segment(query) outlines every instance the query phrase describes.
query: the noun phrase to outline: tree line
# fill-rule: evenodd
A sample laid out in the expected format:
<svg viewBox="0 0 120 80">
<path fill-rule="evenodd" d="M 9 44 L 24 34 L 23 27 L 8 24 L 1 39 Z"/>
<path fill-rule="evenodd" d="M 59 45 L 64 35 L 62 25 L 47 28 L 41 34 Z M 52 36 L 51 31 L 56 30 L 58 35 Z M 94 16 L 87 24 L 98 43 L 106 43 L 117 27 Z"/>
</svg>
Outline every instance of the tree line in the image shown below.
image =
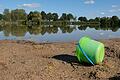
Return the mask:
<svg viewBox="0 0 120 80">
<path fill-rule="evenodd" d="M 58 13 L 50 13 L 52 12 L 47 13 L 44 11 L 38 12 L 40 11 L 30 11 L 28 15 L 24 9 L 17 9 L 13 10 L 5 9 L 4 10 L 2 14 L 0 14 L 0 21 L 3 22 L 1 21 L 8 22 L 23 22 L 29 24 L 34 24 L 32 23 L 36 24 L 40 24 L 41 22 L 45 22 L 43 23 L 48 22 L 48 23 L 51 22 L 60 22 L 60 21 L 65 23 L 66 22 L 74 22 L 71 24 L 80 24 L 80 23 L 84 24 L 88 23 L 87 24 L 91 23 L 95 23 L 105 26 L 118 26 L 120 25 L 120 21 L 119 17 L 115 16 L 109 17 L 97 17 L 93 19 L 87 19 L 87 17 L 83 16 L 78 17 L 78 18 L 72 14 L 70 13 L 62 13 L 61 17 L 60 15 L 59 17 Z"/>
<path fill-rule="evenodd" d="M 19 9 L 11 10 L 11 11 L 8 9 L 4 9 L 3 14 L 0 14 L 0 20 L 11 21 L 17 21 L 21 20 L 32 21 L 43 20 L 47 21 L 51 21 L 66 20 L 72 20 L 73 19 L 74 21 L 75 17 L 70 13 L 66 14 L 67 13 L 63 13 L 61 17 L 59 19 L 59 15 L 56 13 L 50 13 L 52 12 L 47 13 L 44 11 L 38 12 L 40 11 L 31 11 L 29 12 L 31 13 L 27 14 L 24 9 Z"/>
</svg>

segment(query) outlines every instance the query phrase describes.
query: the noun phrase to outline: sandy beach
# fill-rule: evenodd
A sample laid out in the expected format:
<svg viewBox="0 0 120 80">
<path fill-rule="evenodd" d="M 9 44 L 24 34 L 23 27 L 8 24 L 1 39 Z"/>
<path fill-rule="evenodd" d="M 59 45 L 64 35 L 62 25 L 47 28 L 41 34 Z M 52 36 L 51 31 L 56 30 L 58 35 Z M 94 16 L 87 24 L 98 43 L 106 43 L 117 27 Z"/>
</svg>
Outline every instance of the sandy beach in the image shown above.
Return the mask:
<svg viewBox="0 0 120 80">
<path fill-rule="evenodd" d="M 38 43 L 27 41 L 19 41 L 1 40 L 0 43 L 0 80 L 95 80 L 93 79 L 102 80 L 106 79 L 111 80 L 119 80 L 120 78 L 120 39 L 110 39 L 108 40 L 100 40 L 101 43 L 102 41 L 105 45 L 105 58 L 103 63 L 98 65 L 93 66 L 85 64 L 80 64 L 75 56 L 75 51 L 76 43 L 78 42 L 71 42 L 65 43 L 65 42 L 45 43 Z"/>
</svg>

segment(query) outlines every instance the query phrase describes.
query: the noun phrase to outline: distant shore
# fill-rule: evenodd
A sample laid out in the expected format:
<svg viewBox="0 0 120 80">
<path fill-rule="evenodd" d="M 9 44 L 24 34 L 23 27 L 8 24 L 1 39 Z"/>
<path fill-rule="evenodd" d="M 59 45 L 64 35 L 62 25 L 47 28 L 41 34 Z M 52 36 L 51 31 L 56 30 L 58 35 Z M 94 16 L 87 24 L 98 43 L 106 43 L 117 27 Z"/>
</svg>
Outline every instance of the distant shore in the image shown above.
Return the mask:
<svg viewBox="0 0 120 80">
<path fill-rule="evenodd" d="M 39 23 L 35 22 L 29 22 L 31 21 L 28 22 L 24 20 L 20 20 L 22 21 L 13 21 L 15 22 L 11 21 L 12 22 L 8 21 L 0 21 L 0 25 L 29 25 L 33 26 L 38 25 L 50 25 L 59 26 L 72 25 L 79 25 L 83 26 L 81 25 L 86 26 L 92 26 L 90 25 L 95 26 L 100 26 L 100 23 L 98 22 L 93 21 L 95 22 L 86 22 L 82 21 L 84 22 L 76 21 L 66 21 L 68 20 L 64 21 L 47 21 L 41 20 Z"/>
</svg>

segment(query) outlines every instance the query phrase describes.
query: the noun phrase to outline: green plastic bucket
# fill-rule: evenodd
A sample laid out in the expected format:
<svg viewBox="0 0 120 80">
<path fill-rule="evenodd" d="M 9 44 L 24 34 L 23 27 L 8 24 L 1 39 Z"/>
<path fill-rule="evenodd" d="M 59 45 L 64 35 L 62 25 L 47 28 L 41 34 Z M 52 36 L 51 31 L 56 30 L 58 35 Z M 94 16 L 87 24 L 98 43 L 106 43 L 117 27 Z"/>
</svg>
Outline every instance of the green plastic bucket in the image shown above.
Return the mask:
<svg viewBox="0 0 120 80">
<path fill-rule="evenodd" d="M 102 63 L 102 62 L 104 58 L 104 44 L 100 42 L 90 39 L 92 38 L 86 37 L 84 37 L 80 39 L 79 42 L 76 47 L 76 55 L 79 61 L 82 63 L 84 62 L 94 64 L 92 65 L 97 64 Z"/>
</svg>

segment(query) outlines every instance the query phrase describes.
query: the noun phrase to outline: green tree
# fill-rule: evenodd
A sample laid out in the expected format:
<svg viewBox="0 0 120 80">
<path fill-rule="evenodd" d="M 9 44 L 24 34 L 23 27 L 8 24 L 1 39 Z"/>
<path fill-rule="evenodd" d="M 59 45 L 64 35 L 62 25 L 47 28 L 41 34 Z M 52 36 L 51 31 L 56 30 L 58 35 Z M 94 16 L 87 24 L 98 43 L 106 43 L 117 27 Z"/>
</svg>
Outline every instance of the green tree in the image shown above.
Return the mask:
<svg viewBox="0 0 120 80">
<path fill-rule="evenodd" d="M 47 20 L 49 21 L 53 19 L 52 13 L 48 13 L 47 16 Z"/>
<path fill-rule="evenodd" d="M 57 13 L 53 13 L 52 15 L 53 21 L 57 21 L 59 16 L 58 15 Z"/>
<path fill-rule="evenodd" d="M 111 21 L 111 25 L 114 26 L 118 26 L 119 24 L 119 18 L 116 16 L 112 16 Z"/>
<path fill-rule="evenodd" d="M 47 18 L 47 16 L 45 12 L 43 11 L 41 12 L 42 20 L 46 20 Z"/>
<path fill-rule="evenodd" d="M 96 20 L 92 19 L 89 19 L 89 22 L 94 22 Z"/>
<path fill-rule="evenodd" d="M 67 20 L 67 14 L 65 13 L 64 12 L 60 18 L 60 20 Z"/>
<path fill-rule="evenodd" d="M 86 17 L 82 17 L 82 16 L 77 19 L 81 21 L 87 22 L 87 18 Z"/>
<path fill-rule="evenodd" d="M 67 20 L 69 20 L 69 21 L 74 19 L 74 16 L 70 13 L 68 14 L 67 15 Z"/>
<path fill-rule="evenodd" d="M 29 21 L 32 20 L 33 14 L 32 10 L 27 16 L 27 20 Z"/>
<path fill-rule="evenodd" d="M 96 17 L 94 20 L 94 21 L 99 22 L 100 22 L 100 17 Z"/>
<path fill-rule="evenodd" d="M 0 15 L 0 20 L 2 20 L 3 19 L 3 15 L 1 13 Z"/>
<path fill-rule="evenodd" d="M 107 21 L 106 17 L 102 17 L 100 20 L 101 25 L 102 24 L 106 24 L 107 22 Z"/>
<path fill-rule="evenodd" d="M 5 16 L 3 17 L 5 21 L 10 21 L 11 19 L 11 15 L 9 9 L 4 9 L 3 15 Z"/>
<path fill-rule="evenodd" d="M 37 11 L 34 11 L 33 13 L 32 20 L 36 20 L 40 21 L 42 18 L 41 13 Z"/>
<path fill-rule="evenodd" d="M 103 17 L 101 18 L 100 19 L 100 25 L 103 27 L 108 27 L 110 18 L 108 17 Z"/>
<path fill-rule="evenodd" d="M 12 21 L 22 20 L 26 20 L 27 19 L 27 15 L 24 9 L 14 9 L 16 10 L 12 10 L 11 13 L 11 17 Z"/>
<path fill-rule="evenodd" d="M 119 21 L 119 28 L 120 26 L 120 19 Z"/>
<path fill-rule="evenodd" d="M 32 12 L 30 12 L 27 16 L 27 20 L 32 22 L 36 24 L 36 23 L 39 24 L 40 20 L 41 22 L 42 17 L 40 12 L 36 11 Z"/>
</svg>

